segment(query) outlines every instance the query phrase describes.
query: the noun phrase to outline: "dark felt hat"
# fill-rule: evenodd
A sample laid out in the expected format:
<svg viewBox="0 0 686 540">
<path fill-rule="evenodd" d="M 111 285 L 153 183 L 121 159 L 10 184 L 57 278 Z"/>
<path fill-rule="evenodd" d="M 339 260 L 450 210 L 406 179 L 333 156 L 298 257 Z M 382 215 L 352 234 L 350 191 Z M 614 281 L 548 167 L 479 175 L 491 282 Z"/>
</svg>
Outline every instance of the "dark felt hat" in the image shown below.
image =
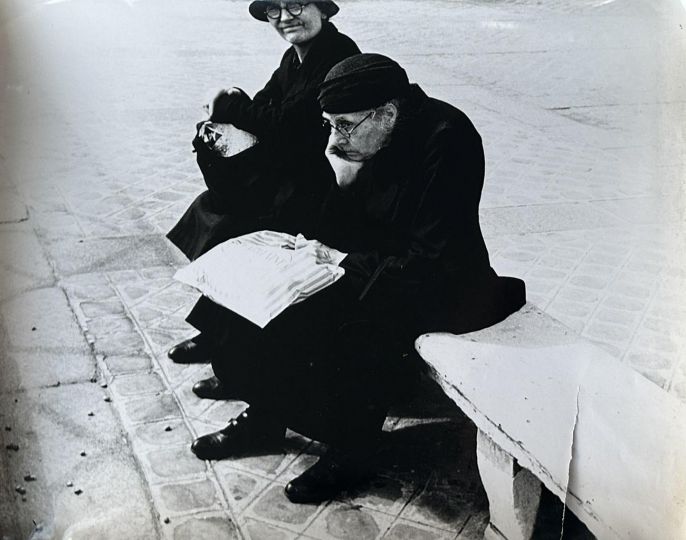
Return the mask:
<svg viewBox="0 0 686 540">
<path fill-rule="evenodd" d="M 324 81 L 320 86 L 318 98 L 321 109 L 329 113 L 347 113 L 365 110 L 377 107 L 395 98 L 402 98 L 408 93 L 410 86 L 407 74 L 403 68 L 395 61 L 383 55 L 371 53 L 364 53 L 351 56 L 336 64 L 328 73 Z"/>
<path fill-rule="evenodd" d="M 266 8 L 271 4 L 278 4 L 278 1 L 267 1 L 257 0 L 250 3 L 249 7 L 249 11 L 252 16 L 257 19 L 264 22 L 268 21 L 266 14 Z M 327 15 L 330 18 L 334 16 L 340 10 L 337 4 L 331 0 L 324 0 L 320 1 L 318 0 L 313 2 L 302 2 L 303 4 L 310 3 L 315 3 L 323 14 Z"/>
</svg>

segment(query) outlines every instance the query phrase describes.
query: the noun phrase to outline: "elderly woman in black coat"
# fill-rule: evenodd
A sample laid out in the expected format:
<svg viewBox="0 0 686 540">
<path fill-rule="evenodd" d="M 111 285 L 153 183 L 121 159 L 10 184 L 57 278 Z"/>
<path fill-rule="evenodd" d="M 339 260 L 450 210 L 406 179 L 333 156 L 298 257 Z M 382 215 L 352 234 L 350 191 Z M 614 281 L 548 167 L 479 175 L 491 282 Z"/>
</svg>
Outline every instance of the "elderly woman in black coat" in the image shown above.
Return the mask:
<svg viewBox="0 0 686 540">
<path fill-rule="evenodd" d="M 334 1 L 326 0 L 311 2 L 252 1 L 248 10 L 255 19 L 269 23 L 281 37 L 292 45 L 285 53 L 278 68 L 264 87 L 252 99 L 238 87 L 221 91 L 210 106 L 210 121 L 229 124 L 256 136 L 259 142 L 251 148 L 229 158 L 222 157 L 199 136 L 193 142 L 208 189 L 195 200 L 178 223 L 166 236 L 191 260 L 229 238 L 257 230 L 270 229 L 286 232 L 308 234 L 312 227 L 312 217 L 317 215 L 333 179 L 331 169 L 324 156 L 327 134 L 322 129 L 317 95 L 318 87 L 331 67 L 341 60 L 360 52 L 356 44 L 328 21 L 340 10 Z M 211 358 L 212 341 L 201 334 L 172 347 L 168 356 L 177 363 L 205 362 Z M 201 397 L 223 397 L 216 378 L 200 382 L 194 389 Z"/>
</svg>

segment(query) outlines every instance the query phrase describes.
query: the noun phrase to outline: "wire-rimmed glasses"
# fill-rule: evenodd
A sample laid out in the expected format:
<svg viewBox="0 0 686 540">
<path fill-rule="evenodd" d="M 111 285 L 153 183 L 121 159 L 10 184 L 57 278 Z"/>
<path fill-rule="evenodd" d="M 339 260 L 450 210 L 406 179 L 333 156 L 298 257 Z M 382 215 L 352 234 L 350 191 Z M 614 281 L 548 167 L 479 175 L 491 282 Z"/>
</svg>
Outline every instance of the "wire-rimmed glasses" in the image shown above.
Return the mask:
<svg viewBox="0 0 686 540">
<path fill-rule="evenodd" d="M 333 129 L 335 130 L 344 137 L 349 140 L 351 139 L 354 131 L 364 122 L 373 115 L 375 111 L 371 111 L 366 115 L 356 124 L 350 128 L 336 124 L 325 118 L 322 118 L 322 126 L 330 131 Z"/>
<path fill-rule="evenodd" d="M 269 19 L 276 20 L 280 18 L 283 9 L 285 9 L 291 16 L 296 17 L 302 14 L 302 12 L 307 3 L 295 2 L 288 2 L 283 7 L 278 4 L 272 4 L 264 10 L 266 15 Z"/>
</svg>

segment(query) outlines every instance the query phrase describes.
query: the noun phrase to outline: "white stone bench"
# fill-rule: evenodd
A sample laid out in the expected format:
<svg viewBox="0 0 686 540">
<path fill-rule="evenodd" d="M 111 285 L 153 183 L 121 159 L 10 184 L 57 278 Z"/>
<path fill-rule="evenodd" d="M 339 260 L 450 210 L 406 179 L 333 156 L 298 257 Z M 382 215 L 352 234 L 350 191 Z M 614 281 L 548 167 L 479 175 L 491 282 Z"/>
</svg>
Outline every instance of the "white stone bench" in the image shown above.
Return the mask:
<svg viewBox="0 0 686 540">
<path fill-rule="evenodd" d="M 541 493 L 541 483 L 564 502 L 597 538 L 686 539 L 686 406 L 635 371 L 629 369 L 600 348 L 589 343 L 529 303 L 518 312 L 491 328 L 463 335 L 437 333 L 420 336 L 416 342 L 417 351 L 427 363 L 432 377 L 478 428 L 477 455 L 479 470 L 489 500 L 490 520 L 485 539 L 530 539 Z"/>
</svg>

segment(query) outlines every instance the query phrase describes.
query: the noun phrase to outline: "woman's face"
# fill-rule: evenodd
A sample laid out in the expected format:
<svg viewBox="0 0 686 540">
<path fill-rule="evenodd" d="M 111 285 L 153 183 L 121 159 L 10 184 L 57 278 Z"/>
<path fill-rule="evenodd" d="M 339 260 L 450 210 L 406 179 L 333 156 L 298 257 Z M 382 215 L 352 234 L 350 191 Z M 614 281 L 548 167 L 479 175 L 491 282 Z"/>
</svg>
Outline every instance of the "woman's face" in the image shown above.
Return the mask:
<svg viewBox="0 0 686 540">
<path fill-rule="evenodd" d="M 315 37 L 320 31 L 322 27 L 322 22 L 325 17 L 315 3 L 304 4 L 300 15 L 296 16 L 291 15 L 285 8 L 287 4 L 296 4 L 293 2 L 274 2 L 274 4 L 282 6 L 280 18 L 276 19 L 268 19 L 270 23 L 283 38 L 290 43 L 296 45 L 306 43 Z"/>
</svg>

